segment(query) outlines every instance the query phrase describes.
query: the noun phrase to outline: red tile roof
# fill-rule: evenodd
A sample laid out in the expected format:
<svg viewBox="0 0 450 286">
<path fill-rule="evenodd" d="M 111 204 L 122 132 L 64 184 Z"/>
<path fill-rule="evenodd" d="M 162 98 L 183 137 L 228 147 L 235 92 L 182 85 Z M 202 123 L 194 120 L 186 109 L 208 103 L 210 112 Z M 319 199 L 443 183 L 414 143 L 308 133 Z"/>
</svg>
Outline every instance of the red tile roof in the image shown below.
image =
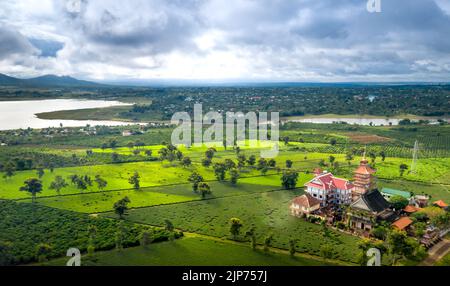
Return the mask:
<svg viewBox="0 0 450 286">
<path fill-rule="evenodd" d="M 413 221 L 408 217 L 402 217 L 396 221 L 393 224 L 392 222 L 392 226 L 400 230 L 404 230 L 407 227 L 413 223 Z"/>
<path fill-rule="evenodd" d="M 347 180 L 339 178 L 334 177 L 333 174 L 329 173 L 324 173 L 326 174 L 319 175 L 317 176 L 313 179 L 305 184 L 305 186 L 308 186 L 322 189 L 327 190 L 337 189 L 346 190 L 352 189 L 354 186 L 352 183 Z"/>
<path fill-rule="evenodd" d="M 320 200 L 317 199 L 306 193 L 306 194 L 303 195 L 295 198 L 292 201 L 292 203 L 308 208 L 320 204 Z"/>
<path fill-rule="evenodd" d="M 417 207 L 411 205 L 407 205 L 403 210 L 408 213 L 414 213 L 420 210 L 421 210 L 421 208 L 417 208 Z"/>
<path fill-rule="evenodd" d="M 435 201 L 433 204 L 438 206 L 442 208 L 444 208 L 448 207 L 448 203 L 447 205 L 444 201 L 440 200 L 437 200 L 439 201 Z"/>
</svg>

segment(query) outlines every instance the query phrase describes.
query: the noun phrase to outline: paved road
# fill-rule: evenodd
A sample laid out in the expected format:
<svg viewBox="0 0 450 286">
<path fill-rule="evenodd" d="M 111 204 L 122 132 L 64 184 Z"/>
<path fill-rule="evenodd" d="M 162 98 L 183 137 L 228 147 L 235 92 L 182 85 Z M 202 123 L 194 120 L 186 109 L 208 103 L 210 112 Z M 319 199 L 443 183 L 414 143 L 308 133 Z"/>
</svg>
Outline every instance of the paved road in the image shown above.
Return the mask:
<svg viewBox="0 0 450 286">
<path fill-rule="evenodd" d="M 431 266 L 433 265 L 450 251 L 450 240 L 448 240 L 444 239 L 429 250 L 429 256 L 420 264 L 426 266 Z"/>
</svg>

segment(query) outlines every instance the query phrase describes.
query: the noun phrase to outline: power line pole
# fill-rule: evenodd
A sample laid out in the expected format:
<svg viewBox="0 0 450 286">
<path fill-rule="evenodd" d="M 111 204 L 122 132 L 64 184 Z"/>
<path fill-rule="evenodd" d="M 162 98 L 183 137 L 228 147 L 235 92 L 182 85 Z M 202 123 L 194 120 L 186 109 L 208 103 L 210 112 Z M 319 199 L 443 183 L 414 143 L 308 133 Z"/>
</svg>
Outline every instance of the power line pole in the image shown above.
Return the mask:
<svg viewBox="0 0 450 286">
<path fill-rule="evenodd" d="M 413 154 L 413 158 L 411 166 L 411 171 L 412 173 L 416 173 L 417 167 L 418 154 L 419 148 L 419 144 L 417 140 L 416 140 L 414 145 Z"/>
</svg>

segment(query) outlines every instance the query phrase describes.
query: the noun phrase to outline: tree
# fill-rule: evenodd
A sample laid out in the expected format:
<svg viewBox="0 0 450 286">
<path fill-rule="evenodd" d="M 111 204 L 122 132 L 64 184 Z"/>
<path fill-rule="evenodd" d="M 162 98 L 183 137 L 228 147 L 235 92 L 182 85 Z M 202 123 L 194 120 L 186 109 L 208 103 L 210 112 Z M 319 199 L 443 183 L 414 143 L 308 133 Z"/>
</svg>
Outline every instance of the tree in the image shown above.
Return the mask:
<svg viewBox="0 0 450 286">
<path fill-rule="evenodd" d="M 133 188 L 136 190 L 140 189 L 140 176 L 138 172 L 136 171 L 129 179 L 129 184 L 133 185 Z"/>
<path fill-rule="evenodd" d="M 264 174 L 267 172 L 268 168 L 268 163 L 266 159 L 262 158 L 261 157 L 258 161 L 257 168 L 259 170 Z"/>
<path fill-rule="evenodd" d="M 102 151 L 103 151 L 108 148 L 108 147 L 107 143 L 103 143 L 101 146 Z"/>
<path fill-rule="evenodd" d="M 284 145 L 287 146 L 289 144 L 290 138 L 287 136 L 286 135 L 283 139 Z"/>
<path fill-rule="evenodd" d="M 139 149 L 135 149 L 132 151 L 135 156 L 138 156 L 141 152 L 141 150 Z"/>
<path fill-rule="evenodd" d="M 153 242 L 151 236 L 152 238 L 150 231 L 146 230 L 141 233 L 140 245 L 144 247 L 146 247 Z"/>
<path fill-rule="evenodd" d="M 234 168 L 229 171 L 230 177 L 230 181 L 232 185 L 236 185 L 238 180 L 240 176 L 240 175 L 239 171 L 235 168 Z"/>
<path fill-rule="evenodd" d="M 333 164 L 334 163 L 336 158 L 332 155 L 331 156 L 330 154 L 329 159 L 330 164 Z"/>
<path fill-rule="evenodd" d="M 94 225 L 89 225 L 87 230 L 88 232 L 88 248 L 87 246 L 88 255 L 92 256 L 94 254 L 95 248 L 95 239 L 97 232 L 97 227 Z"/>
<path fill-rule="evenodd" d="M 330 145 L 335 146 L 337 144 L 337 140 L 333 138 L 333 139 L 330 140 Z"/>
<path fill-rule="evenodd" d="M 128 209 L 128 205 L 130 202 L 129 198 L 127 197 L 123 197 L 125 198 L 121 199 L 115 203 L 114 203 L 113 207 L 116 214 L 118 214 L 120 219 L 124 218 L 123 217 L 126 213 Z"/>
<path fill-rule="evenodd" d="M 402 164 L 399 166 L 400 176 L 403 176 L 404 172 L 408 169 L 408 165 L 407 165 L 403 163 L 404 164 Z"/>
<path fill-rule="evenodd" d="M 114 139 L 113 139 L 109 141 L 109 144 L 110 148 L 115 149 L 117 145 L 117 141 Z"/>
<path fill-rule="evenodd" d="M 270 159 L 267 164 L 268 164 L 269 167 L 274 168 L 276 167 L 276 161 L 274 159 Z"/>
<path fill-rule="evenodd" d="M 386 158 L 386 154 L 385 151 L 381 151 L 379 154 L 381 157 L 382 162 L 384 162 Z"/>
<path fill-rule="evenodd" d="M 191 166 L 192 162 L 190 158 L 191 157 L 184 157 L 182 160 L 182 164 L 184 167 L 188 167 Z"/>
<path fill-rule="evenodd" d="M 289 242 L 289 252 L 291 256 L 294 256 L 296 252 L 296 240 L 292 239 Z"/>
<path fill-rule="evenodd" d="M 243 225 L 242 224 L 239 218 L 231 218 L 230 221 L 230 232 L 234 239 L 236 239 L 239 234 L 240 234 L 240 230 Z"/>
<path fill-rule="evenodd" d="M 390 198 L 390 202 L 392 206 L 395 210 L 401 210 L 405 208 L 409 203 L 409 201 L 405 198 L 401 196 L 397 195 Z"/>
<path fill-rule="evenodd" d="M 200 182 L 198 186 L 198 189 L 202 197 L 203 200 L 207 195 L 211 194 L 211 189 L 209 184 L 205 182 Z"/>
<path fill-rule="evenodd" d="M 13 163 L 12 162 L 8 162 L 4 167 L 3 169 L 4 173 L 4 176 L 2 176 L 6 179 L 10 178 L 14 175 L 15 167 Z"/>
<path fill-rule="evenodd" d="M 111 154 L 111 158 L 113 163 L 119 162 L 119 155 L 115 152 L 114 152 Z"/>
<path fill-rule="evenodd" d="M 292 168 L 293 165 L 293 161 L 288 159 L 287 161 L 286 159 L 286 168 Z"/>
<path fill-rule="evenodd" d="M 107 181 L 104 179 L 99 176 L 101 175 L 96 175 L 95 177 L 95 181 L 98 187 L 98 189 L 102 190 L 102 192 L 107 185 Z"/>
<path fill-rule="evenodd" d="M 212 148 L 208 148 L 206 152 L 205 153 L 206 158 L 210 159 L 211 160 L 212 160 L 216 151 L 216 149 Z"/>
<path fill-rule="evenodd" d="M 376 159 L 376 154 L 373 152 L 369 152 L 369 156 L 371 159 L 371 163 L 374 164 Z"/>
<path fill-rule="evenodd" d="M 204 181 L 203 177 L 196 171 L 195 171 L 189 176 L 188 180 L 191 184 L 192 182 L 192 188 L 194 192 L 196 192 L 198 191 L 198 187 L 199 183 Z"/>
<path fill-rule="evenodd" d="M 395 265 L 398 260 L 399 259 L 403 258 L 412 254 L 413 250 L 408 242 L 407 236 L 406 232 L 394 229 L 388 233 L 386 243 L 387 241 L 388 252 L 390 256 L 393 265 Z"/>
<path fill-rule="evenodd" d="M 295 189 L 298 179 L 299 175 L 300 174 L 294 171 L 284 171 L 282 177 L 281 176 L 282 185 L 284 188 L 285 189 Z"/>
<path fill-rule="evenodd" d="M 51 183 L 49 188 L 52 190 L 56 190 L 57 194 L 59 195 L 61 190 L 69 185 L 67 183 L 62 177 L 63 176 L 56 176 L 54 181 L 52 182 Z"/>
<path fill-rule="evenodd" d="M 152 155 L 152 150 L 148 149 L 147 148 L 144 152 L 146 156 L 151 157 Z"/>
<path fill-rule="evenodd" d="M 250 237 L 250 244 L 252 249 L 255 250 L 256 250 L 257 244 L 256 234 L 255 229 L 253 226 L 249 231 L 246 232 L 246 237 Z"/>
<path fill-rule="evenodd" d="M 225 164 L 221 163 L 215 163 L 213 169 L 214 167 L 214 172 L 216 177 L 218 181 L 223 181 L 225 180 L 226 172 L 226 168 Z"/>
<path fill-rule="evenodd" d="M 225 159 L 224 163 L 227 170 L 232 170 L 230 169 L 236 168 L 236 164 L 233 160 L 229 159 Z"/>
<path fill-rule="evenodd" d="M 244 167 L 246 163 L 246 156 L 243 154 L 239 154 L 237 157 L 238 163 L 237 165 L 240 169 Z"/>
<path fill-rule="evenodd" d="M 39 262 L 43 262 L 46 261 L 52 250 L 52 248 L 49 244 L 41 243 L 36 246 L 36 257 Z"/>
<path fill-rule="evenodd" d="M 207 167 L 209 167 L 212 163 L 211 159 L 207 158 L 203 158 L 205 159 L 202 159 L 202 166 Z"/>
<path fill-rule="evenodd" d="M 129 142 L 128 141 L 127 146 L 129 149 L 133 149 L 135 147 L 134 142 Z"/>
<path fill-rule="evenodd" d="M 256 161 L 256 156 L 254 155 L 250 155 L 247 161 L 248 165 L 253 166 L 255 165 Z"/>
<path fill-rule="evenodd" d="M 269 249 L 272 243 L 273 239 L 273 235 L 271 234 L 267 236 L 266 236 L 264 240 L 264 251 L 269 251 Z"/>
<path fill-rule="evenodd" d="M 353 154 L 350 152 L 346 154 L 346 158 L 345 158 L 348 163 L 348 165 L 351 165 L 351 163 L 353 159 Z"/>
<path fill-rule="evenodd" d="M 124 241 L 125 239 L 125 235 L 127 231 L 123 221 L 119 221 L 115 236 L 115 240 L 116 248 L 117 251 L 121 251 L 123 248 Z"/>
<path fill-rule="evenodd" d="M 174 230 L 174 226 L 173 223 L 169 220 L 166 219 L 164 222 L 165 224 L 165 230 L 171 232 L 175 231 Z"/>
<path fill-rule="evenodd" d="M 43 168 L 38 168 L 36 172 L 37 175 L 40 180 L 42 177 L 43 177 L 45 173 Z"/>
<path fill-rule="evenodd" d="M 27 179 L 24 183 L 24 186 L 20 187 L 20 191 L 25 191 L 31 194 L 32 198 L 32 202 L 33 204 L 36 200 L 36 195 L 42 191 L 43 185 L 42 187 L 42 183 L 39 179 L 35 178 L 29 178 L 31 179 Z"/>
</svg>

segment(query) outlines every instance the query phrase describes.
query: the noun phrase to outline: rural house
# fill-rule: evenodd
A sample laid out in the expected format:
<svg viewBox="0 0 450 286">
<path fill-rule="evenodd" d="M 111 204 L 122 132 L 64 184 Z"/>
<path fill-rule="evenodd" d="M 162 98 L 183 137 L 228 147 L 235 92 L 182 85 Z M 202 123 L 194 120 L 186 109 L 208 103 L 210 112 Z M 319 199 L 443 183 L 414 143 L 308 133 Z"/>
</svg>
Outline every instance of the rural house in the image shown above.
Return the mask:
<svg viewBox="0 0 450 286">
<path fill-rule="evenodd" d="M 307 193 L 307 194 L 294 198 L 291 203 L 290 209 L 293 216 L 309 215 L 320 209 L 320 200 L 317 199 L 313 197 Z"/>
</svg>

